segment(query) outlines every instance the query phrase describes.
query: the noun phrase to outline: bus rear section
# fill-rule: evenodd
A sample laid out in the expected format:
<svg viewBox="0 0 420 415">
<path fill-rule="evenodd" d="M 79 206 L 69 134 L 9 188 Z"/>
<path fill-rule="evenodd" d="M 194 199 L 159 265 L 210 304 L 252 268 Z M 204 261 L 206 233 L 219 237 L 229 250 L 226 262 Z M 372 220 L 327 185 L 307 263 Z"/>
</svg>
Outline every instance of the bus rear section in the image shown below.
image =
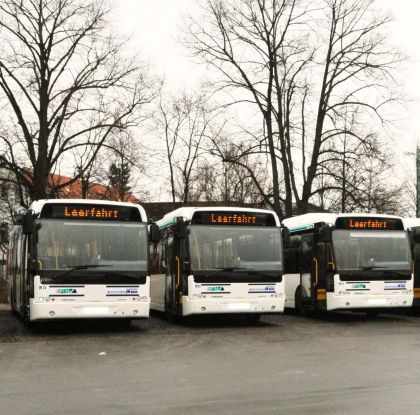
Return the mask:
<svg viewBox="0 0 420 415">
<path fill-rule="evenodd" d="M 412 251 L 414 267 L 413 295 L 413 307 L 420 307 L 420 218 L 403 218 L 404 225 L 407 230 L 412 233 Z"/>
<path fill-rule="evenodd" d="M 285 250 L 286 273 L 285 277 L 286 307 L 296 308 L 301 311 L 310 310 L 362 310 L 374 312 L 374 310 L 413 306 L 413 271 L 409 236 L 403 225 L 401 218 L 386 215 L 348 214 L 327 214 L 307 214 L 287 219 L 283 222 L 290 229 L 290 241 Z"/>
<path fill-rule="evenodd" d="M 150 278 L 148 274 L 148 236 L 147 219 L 144 211 L 140 206 L 128 203 L 108 202 L 103 201 L 70 199 L 65 201 L 57 200 L 36 201 L 23 216 L 11 234 L 9 250 L 9 264 L 8 269 L 11 286 L 11 307 L 28 321 L 59 319 L 104 318 L 114 318 L 131 319 L 148 317 L 150 306 Z"/>
<path fill-rule="evenodd" d="M 157 223 L 161 230 L 162 238 L 160 244 L 152 246 L 151 257 L 159 258 L 157 267 L 151 276 L 151 308 L 165 312 L 169 316 L 185 316 L 197 314 L 245 314 L 256 319 L 262 314 L 284 312 L 284 292 L 282 246 L 282 235 L 277 216 L 271 211 L 240 208 L 202 208 L 182 208 L 168 214 Z"/>
</svg>

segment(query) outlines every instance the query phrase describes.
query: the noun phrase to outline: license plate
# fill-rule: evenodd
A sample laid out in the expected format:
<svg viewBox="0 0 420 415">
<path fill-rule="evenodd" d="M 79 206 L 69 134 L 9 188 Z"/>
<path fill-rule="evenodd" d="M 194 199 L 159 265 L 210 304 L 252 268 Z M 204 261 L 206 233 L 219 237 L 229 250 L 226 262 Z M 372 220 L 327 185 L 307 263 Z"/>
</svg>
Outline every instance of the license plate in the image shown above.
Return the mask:
<svg viewBox="0 0 420 415">
<path fill-rule="evenodd" d="M 387 300 L 385 299 L 368 299 L 368 304 L 375 305 L 385 305 L 387 304 Z"/>
<path fill-rule="evenodd" d="M 83 307 L 80 309 L 80 313 L 84 315 L 107 315 L 109 312 L 109 307 Z"/>
<path fill-rule="evenodd" d="M 230 303 L 232 304 L 227 304 L 227 308 L 230 310 L 249 310 L 250 308 L 250 304 L 248 303 Z"/>
</svg>

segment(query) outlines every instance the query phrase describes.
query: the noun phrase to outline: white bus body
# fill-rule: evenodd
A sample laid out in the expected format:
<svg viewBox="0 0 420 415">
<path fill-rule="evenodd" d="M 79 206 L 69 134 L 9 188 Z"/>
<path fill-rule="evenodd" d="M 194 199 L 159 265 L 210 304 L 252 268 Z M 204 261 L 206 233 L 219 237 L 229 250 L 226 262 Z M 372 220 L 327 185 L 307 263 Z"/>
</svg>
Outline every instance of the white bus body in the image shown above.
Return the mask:
<svg viewBox="0 0 420 415">
<path fill-rule="evenodd" d="M 7 268 L 11 287 L 11 305 L 13 310 L 18 313 L 27 321 L 59 319 L 101 318 L 120 318 L 129 319 L 149 317 L 150 304 L 150 278 L 148 274 L 148 237 L 146 213 L 141 206 L 130 203 L 96 200 L 67 199 L 63 200 L 46 200 L 35 201 L 23 218 L 33 217 L 33 228 L 25 232 L 25 224 L 15 226 L 10 236 Z"/>
<path fill-rule="evenodd" d="M 312 213 L 289 218 L 282 222 L 290 230 L 290 243 L 285 249 L 285 259 L 286 269 L 285 280 L 286 308 L 337 310 L 346 310 L 350 309 L 369 310 L 381 308 L 410 307 L 413 302 L 413 273 L 409 237 L 402 224 L 402 219 L 395 216 L 368 214 L 344 214 Z"/>
<path fill-rule="evenodd" d="M 240 313 L 257 316 L 266 313 L 279 313 L 284 311 L 284 291 L 282 255 L 282 242 L 280 224 L 274 212 L 268 210 L 225 207 L 185 207 L 166 214 L 157 224 L 161 230 L 162 236 L 159 246 L 152 246 L 151 261 L 157 265 L 151 272 L 151 308 L 172 315 L 186 316 L 196 314 Z M 268 218 L 272 221 L 269 226 L 264 222 Z M 183 226 L 185 235 L 179 235 Z"/>
</svg>

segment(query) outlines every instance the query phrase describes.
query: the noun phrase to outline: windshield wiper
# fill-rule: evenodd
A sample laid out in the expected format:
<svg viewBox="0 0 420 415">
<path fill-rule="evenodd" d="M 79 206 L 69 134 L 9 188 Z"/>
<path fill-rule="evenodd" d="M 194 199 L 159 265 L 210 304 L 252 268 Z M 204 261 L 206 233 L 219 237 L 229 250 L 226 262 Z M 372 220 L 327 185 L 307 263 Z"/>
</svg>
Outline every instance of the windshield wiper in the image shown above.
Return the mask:
<svg viewBox="0 0 420 415">
<path fill-rule="evenodd" d="M 382 269 L 389 269 L 389 267 L 377 266 L 373 266 L 369 265 L 367 266 L 363 266 L 356 268 L 359 269 L 365 270 Z"/>
<path fill-rule="evenodd" d="M 280 272 L 282 271 L 273 271 L 273 273 L 271 274 L 263 273 L 257 270 L 250 270 L 246 272 L 248 273 L 248 274 L 260 276 L 267 277 L 272 277 L 277 276 L 282 273 Z"/>
<path fill-rule="evenodd" d="M 90 264 L 85 264 L 83 265 L 79 265 L 68 267 L 69 269 L 63 271 L 56 274 L 51 277 L 46 277 L 52 280 L 58 279 L 57 278 L 68 274 L 75 270 L 81 270 L 93 268 L 104 267 L 108 267 L 112 265 L 106 265 L 94 264 L 96 265 Z"/>
<path fill-rule="evenodd" d="M 409 270 L 404 271 L 388 270 L 384 270 L 384 273 L 389 274 L 391 274 L 401 276 L 410 276 L 411 274 L 411 270 L 407 269 Z"/>
<path fill-rule="evenodd" d="M 138 276 L 122 273 L 108 273 L 107 271 L 106 275 L 107 277 L 112 276 L 122 277 L 129 278 L 134 280 L 138 280 L 143 276 Z"/>
</svg>

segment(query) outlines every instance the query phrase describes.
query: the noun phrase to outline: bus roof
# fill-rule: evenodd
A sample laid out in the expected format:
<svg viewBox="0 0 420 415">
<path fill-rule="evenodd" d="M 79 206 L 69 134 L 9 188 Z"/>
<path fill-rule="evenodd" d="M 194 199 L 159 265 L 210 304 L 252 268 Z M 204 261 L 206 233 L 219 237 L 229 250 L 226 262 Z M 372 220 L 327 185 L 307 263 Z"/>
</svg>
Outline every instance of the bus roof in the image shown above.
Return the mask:
<svg viewBox="0 0 420 415">
<path fill-rule="evenodd" d="M 401 217 L 391 215 L 381 214 L 353 213 L 342 213 L 338 214 L 332 213 L 309 213 L 307 214 L 299 215 L 285 219 L 282 223 L 292 231 L 297 231 L 301 230 L 312 229 L 316 223 L 324 223 L 328 224 L 332 226 L 335 225 L 337 218 L 343 217 L 374 218 L 386 218 L 401 219 Z"/>
<path fill-rule="evenodd" d="M 29 208 L 35 213 L 39 214 L 42 210 L 45 204 L 64 204 L 66 203 L 74 205 L 75 204 L 89 204 L 109 206 L 124 206 L 137 208 L 140 212 L 141 217 L 143 222 L 147 222 L 147 216 L 144 208 L 140 205 L 128 202 L 113 201 L 96 199 L 40 199 L 32 202 Z"/>
<path fill-rule="evenodd" d="M 203 211 L 206 212 L 210 211 L 215 212 L 219 211 L 228 212 L 246 212 L 265 213 L 272 214 L 275 219 L 276 226 L 280 226 L 280 222 L 277 215 L 274 211 L 265 209 L 254 208 L 234 207 L 231 206 L 227 207 L 217 207 L 210 206 L 206 207 L 182 207 L 165 214 L 163 218 L 156 222 L 160 228 L 164 228 L 173 224 L 176 218 L 181 217 L 185 219 L 183 220 L 189 221 L 191 220 L 195 212 Z"/>
</svg>

